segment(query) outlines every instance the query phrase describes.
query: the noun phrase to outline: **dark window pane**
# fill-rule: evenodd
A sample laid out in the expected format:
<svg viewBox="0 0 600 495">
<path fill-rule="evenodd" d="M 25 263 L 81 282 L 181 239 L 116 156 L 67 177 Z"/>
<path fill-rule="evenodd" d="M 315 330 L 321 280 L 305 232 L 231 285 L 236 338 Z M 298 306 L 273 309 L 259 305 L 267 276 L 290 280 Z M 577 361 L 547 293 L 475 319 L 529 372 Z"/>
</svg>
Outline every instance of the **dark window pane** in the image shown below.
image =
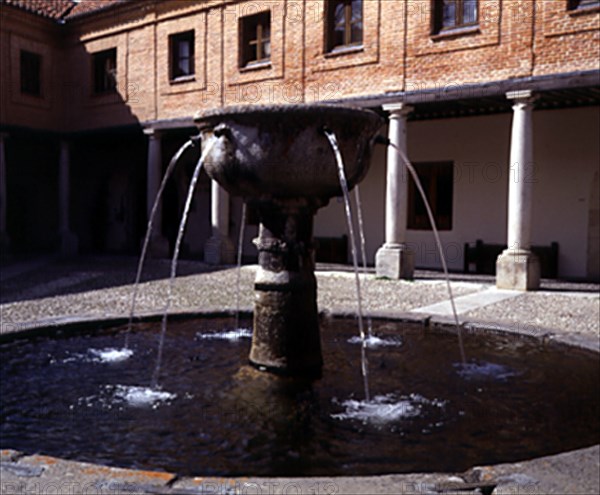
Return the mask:
<svg viewBox="0 0 600 495">
<path fill-rule="evenodd" d="M 240 19 L 240 40 L 241 44 L 240 49 L 240 66 L 244 67 L 254 62 L 267 61 L 271 58 L 271 44 L 270 40 L 271 28 L 271 19 L 270 12 L 264 12 L 255 15 L 244 17 Z"/>
<path fill-rule="evenodd" d="M 589 7 L 596 7 L 600 6 L 600 0 L 570 0 L 569 4 L 569 8 L 571 9 L 575 9 Z"/>
<path fill-rule="evenodd" d="M 450 230 L 452 226 L 453 198 L 453 164 L 448 162 L 414 164 L 439 230 Z M 418 230 L 430 230 L 431 226 L 425 205 L 411 176 L 409 184 L 408 228 Z"/>
<path fill-rule="evenodd" d="M 443 6 L 442 25 L 445 27 L 452 27 L 456 25 L 456 0 L 443 0 Z"/>
<path fill-rule="evenodd" d="M 358 23 L 352 26 L 351 35 L 351 42 L 354 43 L 361 43 L 362 41 L 362 35 L 363 31 L 362 27 L 362 23 Z"/>
<path fill-rule="evenodd" d="M 330 0 L 328 4 L 327 29 L 327 50 L 331 51 L 337 47 L 353 44 L 360 44 L 363 40 L 363 0 Z"/>
<path fill-rule="evenodd" d="M 194 74 L 194 34 L 193 30 L 188 32 L 182 33 L 170 36 L 171 64 L 171 80 L 180 77 L 190 76 Z"/>
<path fill-rule="evenodd" d="M 37 96 L 41 96 L 41 55 L 23 50 L 20 53 L 20 71 L 21 93 Z"/>
<path fill-rule="evenodd" d="M 477 20 L 477 0 L 463 0 L 463 24 L 474 24 Z"/>
<path fill-rule="evenodd" d="M 433 9 L 433 34 L 438 33 L 445 29 L 451 29 L 463 26 L 471 26 L 476 24 L 478 19 L 478 4 L 479 0 L 434 0 Z"/>
<path fill-rule="evenodd" d="M 94 88 L 94 93 L 98 94 L 112 92 L 116 90 L 116 49 L 111 49 L 93 54 Z"/>
</svg>

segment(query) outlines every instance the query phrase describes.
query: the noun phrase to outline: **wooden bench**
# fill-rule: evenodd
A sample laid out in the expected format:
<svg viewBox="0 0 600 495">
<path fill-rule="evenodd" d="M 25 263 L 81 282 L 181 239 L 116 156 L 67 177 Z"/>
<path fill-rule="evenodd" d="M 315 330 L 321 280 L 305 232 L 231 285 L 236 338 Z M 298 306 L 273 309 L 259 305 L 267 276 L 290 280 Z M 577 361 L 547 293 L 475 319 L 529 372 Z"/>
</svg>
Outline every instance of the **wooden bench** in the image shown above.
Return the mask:
<svg viewBox="0 0 600 495">
<path fill-rule="evenodd" d="M 330 263 L 340 263 L 345 264 L 348 260 L 348 238 L 346 234 L 341 237 L 315 237 L 316 245 L 317 243 L 315 258 L 317 262 Z"/>
<path fill-rule="evenodd" d="M 464 246 L 464 273 L 470 273 L 473 264 L 474 268 L 473 273 L 494 275 L 496 268 L 496 261 L 498 257 L 506 247 L 499 244 L 487 244 L 480 240 L 477 240 L 473 246 L 466 242 Z M 558 272 L 559 246 L 557 242 L 553 242 L 548 246 L 532 246 L 531 249 L 533 253 L 537 255 L 540 263 L 541 277 L 546 278 L 557 278 Z"/>
</svg>

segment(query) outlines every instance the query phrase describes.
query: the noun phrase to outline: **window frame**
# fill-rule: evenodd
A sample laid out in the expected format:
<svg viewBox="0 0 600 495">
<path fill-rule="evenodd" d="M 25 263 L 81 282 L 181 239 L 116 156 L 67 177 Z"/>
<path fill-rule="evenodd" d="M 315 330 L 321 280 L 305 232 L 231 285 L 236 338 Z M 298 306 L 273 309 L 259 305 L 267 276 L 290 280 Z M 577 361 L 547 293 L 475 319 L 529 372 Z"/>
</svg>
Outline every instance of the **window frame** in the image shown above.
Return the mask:
<svg viewBox="0 0 600 495">
<path fill-rule="evenodd" d="M 364 41 L 364 1 L 360 0 L 360 16 L 358 21 L 354 23 L 352 22 L 353 4 L 353 0 L 328 0 L 326 6 L 326 15 L 325 20 L 326 24 L 325 35 L 325 53 L 332 53 L 355 49 L 363 47 Z M 344 43 L 335 45 L 335 28 L 337 27 L 335 21 L 335 12 L 339 4 L 343 4 L 344 12 L 344 33 L 343 31 Z M 360 31 L 360 39 L 356 41 L 352 41 L 352 26 L 357 23 L 362 25 Z"/>
<path fill-rule="evenodd" d="M 20 49 L 19 57 L 20 85 L 20 92 L 24 95 L 41 98 L 43 97 L 42 86 L 42 78 L 43 56 L 38 53 L 23 49 Z M 33 71 L 33 66 L 28 64 L 34 61 L 35 69 Z M 28 57 L 28 61 L 23 59 Z"/>
<path fill-rule="evenodd" d="M 447 33 L 458 32 L 464 30 L 470 30 L 479 27 L 480 4 L 479 6 L 480 0 L 475 0 L 476 9 L 475 14 L 475 20 L 467 23 L 464 22 L 464 4 L 465 0 L 454 0 L 456 6 L 454 19 L 455 23 L 450 26 L 445 26 L 444 23 L 443 14 L 444 0 L 431 0 L 431 35 L 440 35 Z"/>
<path fill-rule="evenodd" d="M 437 161 L 433 162 L 422 162 L 413 164 L 418 175 L 430 205 L 437 227 L 439 231 L 449 231 L 453 230 L 454 210 L 454 163 L 451 161 Z M 428 216 L 424 206 L 422 212 L 417 212 L 417 202 L 423 202 L 413 178 L 410 175 L 408 187 L 407 229 L 419 231 L 428 231 L 432 230 Z M 449 179 L 448 183 L 450 187 L 448 204 L 444 205 L 449 208 L 449 213 L 442 213 L 439 211 L 441 207 L 439 203 L 441 199 L 438 190 L 438 178 L 445 176 Z"/>
<path fill-rule="evenodd" d="M 92 53 L 92 94 L 95 96 L 109 95 L 117 92 L 118 81 L 117 80 L 117 48 L 113 47 Z M 108 61 L 112 61 L 113 68 L 107 69 L 106 62 Z M 104 67 L 100 69 L 100 62 L 104 62 Z M 98 84 L 101 79 L 103 80 L 102 84 Z M 103 74 L 99 74 L 100 70 L 103 72 Z"/>
<path fill-rule="evenodd" d="M 255 67 L 271 66 L 272 48 L 272 27 L 271 11 L 267 10 L 253 14 L 241 17 L 239 21 L 238 35 L 239 43 L 239 56 L 238 65 L 240 69 L 245 69 Z M 264 46 L 267 42 L 270 46 L 269 55 L 264 57 Z M 256 45 L 256 57 L 252 59 L 252 46 Z M 268 24 L 268 36 L 264 35 L 265 28 Z"/>
<path fill-rule="evenodd" d="M 195 29 L 185 31 L 176 33 L 169 35 L 169 78 L 170 82 L 179 82 L 193 80 L 195 77 L 195 70 L 196 66 L 195 61 L 196 52 L 195 47 Z M 188 56 L 189 70 L 187 74 L 176 75 L 176 71 L 179 67 L 179 63 L 185 57 L 181 57 L 179 51 L 179 43 L 188 41 L 189 45 L 189 54 Z"/>
</svg>

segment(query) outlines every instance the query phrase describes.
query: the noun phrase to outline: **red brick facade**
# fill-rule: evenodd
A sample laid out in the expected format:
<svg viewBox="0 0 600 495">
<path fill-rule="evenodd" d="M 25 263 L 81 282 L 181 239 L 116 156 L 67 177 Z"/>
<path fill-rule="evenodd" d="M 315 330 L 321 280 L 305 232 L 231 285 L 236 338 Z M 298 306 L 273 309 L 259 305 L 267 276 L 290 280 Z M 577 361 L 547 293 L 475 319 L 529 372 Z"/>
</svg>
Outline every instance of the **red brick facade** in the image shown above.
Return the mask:
<svg viewBox="0 0 600 495">
<path fill-rule="evenodd" d="M 254 103 L 292 103 L 343 99 L 418 90 L 459 87 L 468 84 L 599 69 L 600 29 L 600 8 L 569 10 L 568 0 L 480 0 L 476 27 L 432 35 L 432 0 L 367 0 L 363 2 L 364 35 L 362 47 L 334 54 L 325 52 L 325 0 L 269 0 L 139 1 L 82 3 L 69 10 L 60 26 L 45 10 L 42 17 L 28 11 L 40 6 L 32 0 L 5 0 L 2 4 L 2 124 L 68 131 L 191 117 L 196 111 L 223 105 Z M 269 65 L 246 70 L 239 69 L 239 19 L 263 11 L 271 11 L 272 53 Z M 175 83 L 169 80 L 169 35 L 188 30 L 195 32 L 195 74 L 193 80 Z M 99 97 L 91 94 L 90 54 L 110 47 L 117 47 L 117 95 Z M 22 97 L 18 90 L 18 53 L 24 47 L 43 54 L 43 93 L 41 98 Z"/>
</svg>

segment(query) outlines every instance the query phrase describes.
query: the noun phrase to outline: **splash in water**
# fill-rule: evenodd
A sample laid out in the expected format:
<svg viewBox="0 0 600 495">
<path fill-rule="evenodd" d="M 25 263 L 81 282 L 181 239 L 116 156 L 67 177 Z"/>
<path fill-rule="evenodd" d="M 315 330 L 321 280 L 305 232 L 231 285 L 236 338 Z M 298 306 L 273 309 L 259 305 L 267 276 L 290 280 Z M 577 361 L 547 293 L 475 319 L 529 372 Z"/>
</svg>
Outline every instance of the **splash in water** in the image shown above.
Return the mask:
<svg viewBox="0 0 600 495">
<path fill-rule="evenodd" d="M 111 363 L 123 361 L 127 359 L 133 355 L 133 350 L 126 348 L 119 349 L 115 348 L 106 348 L 104 349 L 90 349 L 89 351 L 98 361 L 107 363 Z"/>
<path fill-rule="evenodd" d="M 128 329 L 125 336 L 125 348 L 129 348 L 129 337 L 135 312 L 136 304 L 141 276 L 146 258 L 147 252 L 153 229 L 153 225 L 164 190 L 169 179 L 184 152 L 190 147 L 194 145 L 194 140 L 189 140 L 178 150 L 172 158 L 166 170 L 153 204 L 148 221 L 146 232 L 140 257 L 138 264 L 136 276 L 133 288 L 129 318 Z"/>
<path fill-rule="evenodd" d="M 199 176 L 203 166 L 204 161 L 214 145 L 215 141 L 211 140 L 207 145 L 202 153 L 193 173 L 189 188 L 180 223 L 171 264 L 171 268 L 166 305 L 164 310 L 161 327 L 156 365 L 151 382 L 153 388 L 157 388 L 160 371 L 165 336 L 167 325 L 168 314 L 172 301 L 172 297 L 174 282 L 176 276 L 179 253 L 182 240 L 184 235 L 190 208 Z"/>
<path fill-rule="evenodd" d="M 200 340 L 222 340 L 237 341 L 241 339 L 246 339 L 252 337 L 252 329 L 242 328 L 236 327 L 236 329 L 223 332 L 219 332 L 197 333 L 196 338 Z"/>
<path fill-rule="evenodd" d="M 430 400 L 418 394 L 413 394 L 397 397 L 395 394 L 377 395 L 371 400 L 358 401 L 356 400 L 347 400 L 341 403 L 344 408 L 344 412 L 333 414 L 332 418 L 340 420 L 358 420 L 365 424 L 373 424 L 380 425 L 397 422 L 404 419 L 420 416 L 425 406 L 440 408 L 444 407 L 445 402 L 436 399 Z"/>
<path fill-rule="evenodd" d="M 368 402 L 370 395 L 368 377 L 368 362 L 366 352 L 367 347 L 363 321 L 362 302 L 360 280 L 358 269 L 356 242 L 356 238 L 354 232 L 347 181 L 345 175 L 344 164 L 335 134 L 327 129 L 324 129 L 324 133 L 329 141 L 335 156 L 338 169 L 339 178 L 344 197 L 345 210 L 347 222 L 351 243 L 351 248 L 355 277 L 358 308 L 358 319 L 360 339 L 362 343 L 361 348 L 361 370 L 363 378 L 365 397 Z"/>
<path fill-rule="evenodd" d="M 375 335 L 370 335 L 365 339 L 365 343 L 368 348 L 387 347 L 398 347 L 403 345 L 402 339 L 399 337 L 392 337 L 382 338 Z M 362 344 L 362 338 L 355 336 L 347 340 L 350 344 Z"/>
<path fill-rule="evenodd" d="M 116 385 L 114 388 L 114 397 L 118 400 L 125 401 L 129 406 L 136 407 L 151 407 L 156 408 L 162 403 L 167 403 L 175 399 L 176 395 L 153 387 L 153 388 L 137 386 L 132 386 Z"/>
</svg>

